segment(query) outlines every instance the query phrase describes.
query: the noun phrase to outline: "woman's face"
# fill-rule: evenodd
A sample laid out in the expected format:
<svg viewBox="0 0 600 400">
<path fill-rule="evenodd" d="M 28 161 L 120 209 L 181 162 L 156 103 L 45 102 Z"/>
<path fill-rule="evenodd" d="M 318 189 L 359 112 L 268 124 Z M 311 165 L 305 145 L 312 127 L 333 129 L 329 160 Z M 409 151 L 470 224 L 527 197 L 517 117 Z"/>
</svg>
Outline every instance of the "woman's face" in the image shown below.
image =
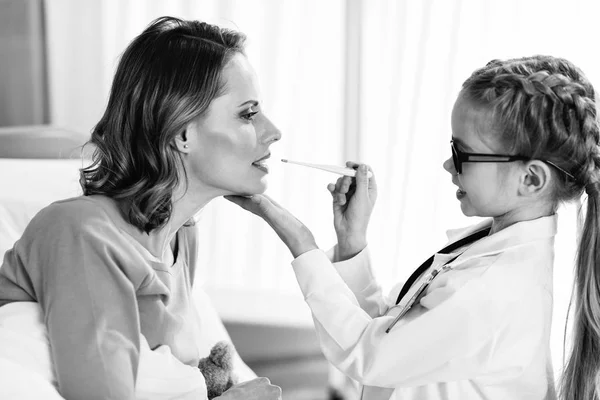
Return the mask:
<svg viewBox="0 0 600 400">
<path fill-rule="evenodd" d="M 451 157 L 444 162 L 444 167 L 452 176 L 452 181 L 458 188 L 456 196 L 460 203 L 462 212 L 467 216 L 496 217 L 502 216 L 515 208 L 518 179 L 514 179 L 514 163 L 462 163 L 462 174 L 458 175 Z M 459 97 L 454 106 L 452 113 L 452 138 L 457 149 L 464 152 L 492 154 L 505 153 L 492 144 L 490 140 L 483 140 L 490 137 L 491 133 L 490 115 L 487 111 L 476 108 Z"/>
<path fill-rule="evenodd" d="M 270 157 L 270 145 L 281 138 L 281 134 L 261 110 L 259 88 L 256 74 L 244 55 L 236 54 L 224 68 L 222 76 L 225 83 L 225 91 L 223 95 L 214 99 L 205 114 L 188 125 L 187 134 L 189 153 L 185 158 L 189 188 L 204 191 L 212 191 L 215 195 L 240 194 L 256 194 L 266 191 L 266 177 L 269 171 L 265 161 Z"/>
</svg>

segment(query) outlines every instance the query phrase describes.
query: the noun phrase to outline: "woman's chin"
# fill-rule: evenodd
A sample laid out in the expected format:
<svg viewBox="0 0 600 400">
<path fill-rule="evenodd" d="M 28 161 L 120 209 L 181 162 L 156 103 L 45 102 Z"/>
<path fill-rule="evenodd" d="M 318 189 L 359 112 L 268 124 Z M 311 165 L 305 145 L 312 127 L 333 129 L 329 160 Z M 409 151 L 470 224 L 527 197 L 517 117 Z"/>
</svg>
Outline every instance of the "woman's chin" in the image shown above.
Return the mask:
<svg viewBox="0 0 600 400">
<path fill-rule="evenodd" d="M 259 182 L 259 183 L 252 185 L 246 185 L 246 186 L 235 191 L 229 194 L 233 195 L 248 196 L 259 194 L 263 194 L 266 191 L 267 187 L 266 182 Z"/>
<path fill-rule="evenodd" d="M 255 187 L 253 188 L 255 193 L 253 194 L 262 194 L 266 191 L 268 186 L 267 181 L 266 179 L 262 179 L 255 185 L 254 184 Z"/>
</svg>

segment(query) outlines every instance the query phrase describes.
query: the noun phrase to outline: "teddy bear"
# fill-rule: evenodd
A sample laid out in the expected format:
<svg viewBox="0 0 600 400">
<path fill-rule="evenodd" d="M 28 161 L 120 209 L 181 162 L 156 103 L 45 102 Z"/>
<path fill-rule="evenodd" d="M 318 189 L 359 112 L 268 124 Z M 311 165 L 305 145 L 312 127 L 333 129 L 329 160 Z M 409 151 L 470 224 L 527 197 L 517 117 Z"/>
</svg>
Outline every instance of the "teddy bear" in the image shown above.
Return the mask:
<svg viewBox="0 0 600 400">
<path fill-rule="evenodd" d="M 204 376 L 207 388 L 208 399 L 212 399 L 219 396 L 233 385 L 237 383 L 232 371 L 232 358 L 233 350 L 232 345 L 225 341 L 220 341 L 213 346 L 209 355 L 199 361 L 198 367 Z"/>
</svg>

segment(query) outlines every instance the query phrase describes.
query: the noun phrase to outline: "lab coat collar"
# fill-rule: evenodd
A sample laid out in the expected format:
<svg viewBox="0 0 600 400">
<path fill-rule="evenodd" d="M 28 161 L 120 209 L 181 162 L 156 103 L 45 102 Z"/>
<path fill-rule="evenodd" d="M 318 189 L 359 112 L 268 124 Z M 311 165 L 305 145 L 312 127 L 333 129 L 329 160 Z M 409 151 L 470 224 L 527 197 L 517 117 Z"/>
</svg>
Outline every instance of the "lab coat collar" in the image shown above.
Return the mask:
<svg viewBox="0 0 600 400">
<path fill-rule="evenodd" d="M 471 258 L 495 254 L 513 247 L 540 240 L 552 238 L 556 235 L 557 229 L 557 214 L 552 215 L 531 220 L 518 222 L 492 235 L 484 237 L 471 246 L 457 259 L 457 263 L 466 261 Z M 492 219 L 487 219 L 467 228 L 446 231 L 450 244 L 480 230 L 491 227 Z"/>
</svg>

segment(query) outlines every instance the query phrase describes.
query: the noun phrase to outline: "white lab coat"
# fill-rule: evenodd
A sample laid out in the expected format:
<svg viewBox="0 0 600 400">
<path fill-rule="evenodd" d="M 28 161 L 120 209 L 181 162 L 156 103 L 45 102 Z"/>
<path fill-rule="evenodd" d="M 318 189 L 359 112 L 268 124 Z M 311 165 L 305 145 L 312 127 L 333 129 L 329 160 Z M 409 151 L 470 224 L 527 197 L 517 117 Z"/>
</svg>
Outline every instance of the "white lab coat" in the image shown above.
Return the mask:
<svg viewBox="0 0 600 400">
<path fill-rule="evenodd" d="M 302 254 L 292 264 L 305 299 L 312 311 L 316 329 L 325 357 L 342 372 L 363 385 L 362 400 L 399 399 L 458 400 L 475 399 L 498 400 L 530 400 L 555 399 L 549 343 L 552 312 L 552 281 L 553 247 L 557 219 L 555 215 L 512 225 L 473 244 L 450 265 L 454 268 L 437 276 L 418 303 L 386 334 L 386 330 L 400 310 L 394 305 L 398 289 L 389 300 L 384 298 L 372 272 L 367 248 L 350 260 L 333 264 L 323 251 L 315 250 Z M 449 232 L 450 243 L 491 225 L 489 220 L 468 228 Z M 455 256 L 436 254 L 432 269 Z M 412 288 L 420 285 L 418 279 Z"/>
</svg>

